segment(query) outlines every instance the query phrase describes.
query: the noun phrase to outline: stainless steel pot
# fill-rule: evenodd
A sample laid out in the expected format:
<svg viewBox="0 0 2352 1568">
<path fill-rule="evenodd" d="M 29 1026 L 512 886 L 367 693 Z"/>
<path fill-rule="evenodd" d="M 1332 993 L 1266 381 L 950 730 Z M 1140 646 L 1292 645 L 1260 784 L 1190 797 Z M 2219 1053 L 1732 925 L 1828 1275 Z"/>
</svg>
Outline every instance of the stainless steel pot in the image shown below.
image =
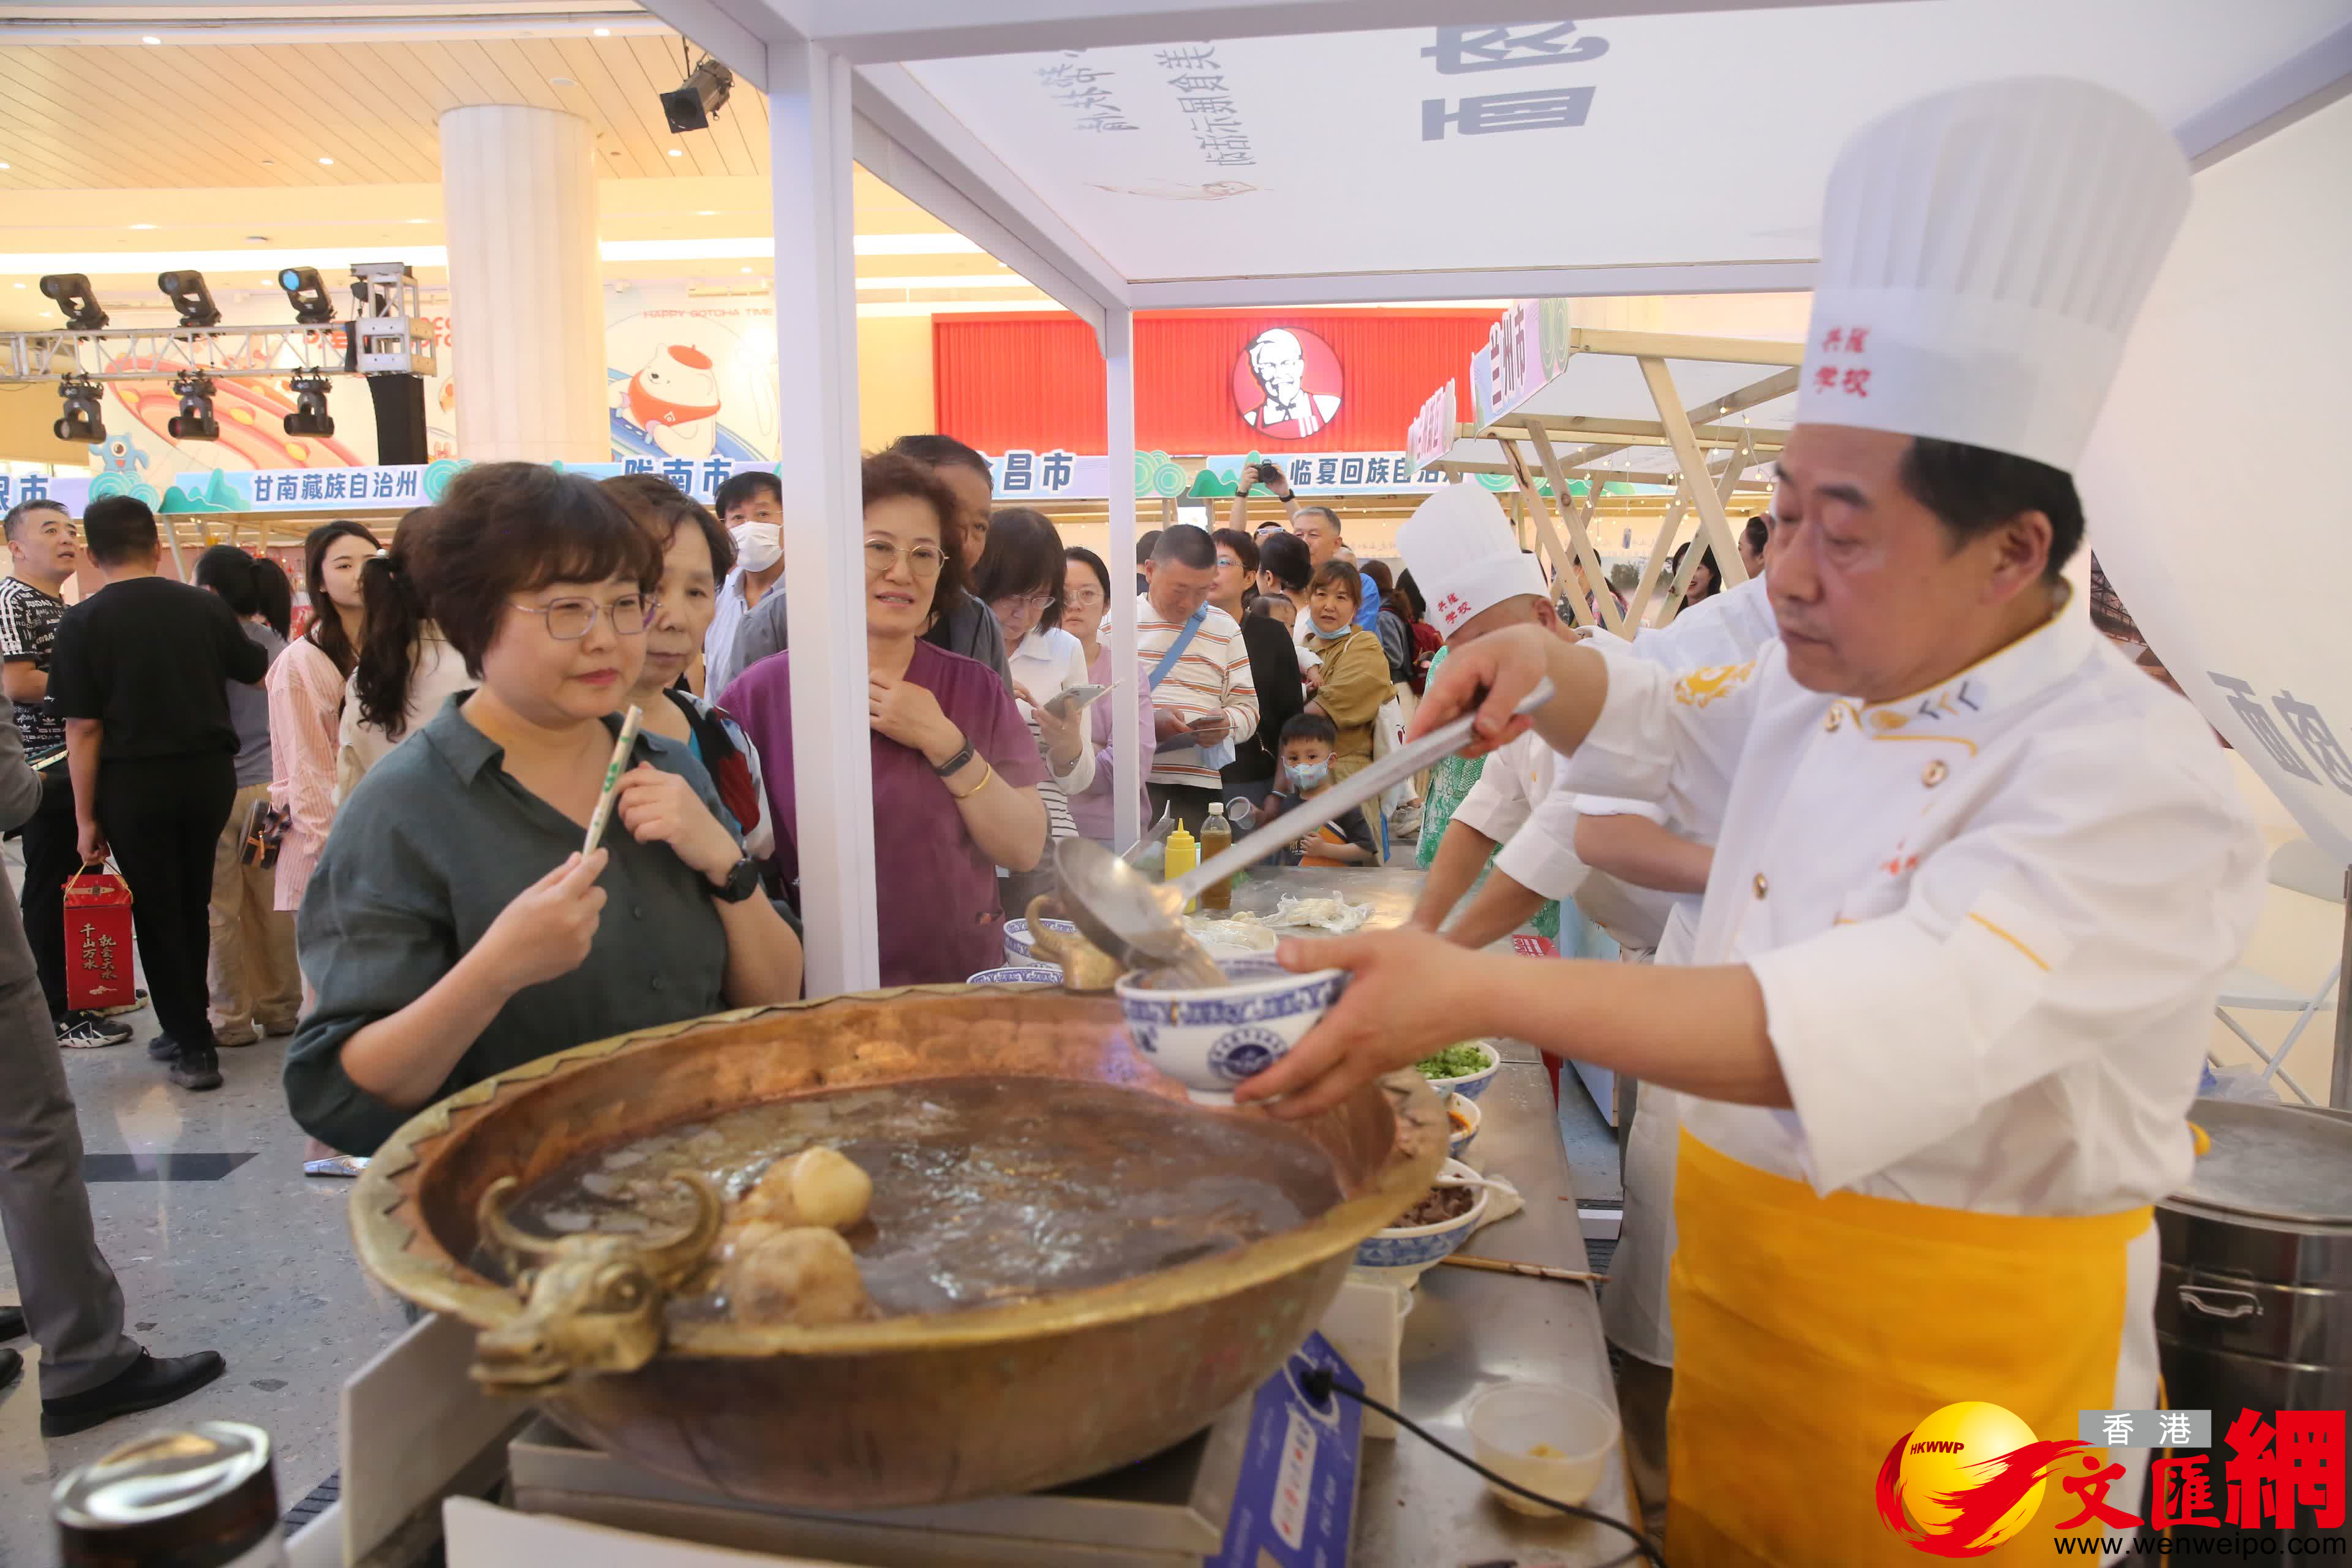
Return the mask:
<svg viewBox="0 0 2352 1568">
<path fill-rule="evenodd" d="M 2221 1435 L 2240 1410 L 2343 1409 L 2352 1403 L 2352 1114 L 2272 1104 L 2209 1100 L 2197 1102 L 2190 1118 L 2213 1139 L 2187 1188 L 2157 1206 L 2162 1257 L 2157 1320 L 2168 1403 L 2172 1408 L 2212 1410 L 2216 1447 L 2226 1456 Z M 2286 1563 L 2283 1543 L 2280 1556 L 2239 1555 L 2235 1561 Z"/>
</svg>

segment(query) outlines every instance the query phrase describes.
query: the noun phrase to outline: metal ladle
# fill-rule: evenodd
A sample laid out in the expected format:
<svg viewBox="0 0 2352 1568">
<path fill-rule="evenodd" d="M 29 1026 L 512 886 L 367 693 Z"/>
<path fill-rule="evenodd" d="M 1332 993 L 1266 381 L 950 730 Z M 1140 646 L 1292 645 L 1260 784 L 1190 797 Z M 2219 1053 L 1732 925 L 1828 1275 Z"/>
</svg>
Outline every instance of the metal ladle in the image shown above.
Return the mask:
<svg viewBox="0 0 2352 1568">
<path fill-rule="evenodd" d="M 1159 881 L 1084 837 L 1056 840 L 1055 861 L 1066 913 L 1097 947 L 1131 968 L 1166 968 L 1189 985 L 1222 985 L 1225 978 L 1208 953 L 1181 925 L 1181 910 L 1200 892 L 1379 795 L 1423 768 L 1460 749 L 1473 736 L 1474 716 L 1465 715 L 1397 750 L 1252 832 L 1199 867 L 1173 880 Z M 1517 713 L 1528 714 L 1552 699 L 1554 688 L 1546 679 L 1517 707 Z"/>
</svg>

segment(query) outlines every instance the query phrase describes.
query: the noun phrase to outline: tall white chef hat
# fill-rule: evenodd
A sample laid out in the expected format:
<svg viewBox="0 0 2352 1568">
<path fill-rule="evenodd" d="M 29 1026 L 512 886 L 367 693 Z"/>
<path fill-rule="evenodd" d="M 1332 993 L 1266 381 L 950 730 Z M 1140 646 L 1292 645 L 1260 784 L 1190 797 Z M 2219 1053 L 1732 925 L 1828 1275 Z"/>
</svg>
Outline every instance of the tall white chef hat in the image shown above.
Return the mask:
<svg viewBox="0 0 2352 1568">
<path fill-rule="evenodd" d="M 1429 618 L 1447 637 L 1477 613 L 1517 595 L 1543 595 L 1547 590 L 1534 557 L 1522 552 L 1499 504 L 1491 493 L 1473 482 L 1441 486 L 1396 531 L 1397 546 L 1427 602 Z"/>
<path fill-rule="evenodd" d="M 1829 176 L 1822 229 L 1822 258 L 1796 418 L 1977 445 L 2072 470 L 2086 444 L 2135 319 L 2189 204 L 2189 168 L 2173 136 L 2144 110 L 2114 91 L 2075 79 L 2029 78 L 1984 83 L 1934 95 L 1878 118 L 1851 138 Z"/>
</svg>

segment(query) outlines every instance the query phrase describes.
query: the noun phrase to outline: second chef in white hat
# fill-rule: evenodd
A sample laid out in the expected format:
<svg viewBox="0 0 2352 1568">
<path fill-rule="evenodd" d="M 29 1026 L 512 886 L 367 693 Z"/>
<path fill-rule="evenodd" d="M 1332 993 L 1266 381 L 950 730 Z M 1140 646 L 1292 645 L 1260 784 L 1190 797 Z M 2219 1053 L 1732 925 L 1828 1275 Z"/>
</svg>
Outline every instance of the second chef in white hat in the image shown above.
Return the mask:
<svg viewBox="0 0 2352 1568">
<path fill-rule="evenodd" d="M 1769 590 L 1780 637 L 1749 663 L 1676 672 L 1509 630 L 1454 654 L 1419 710 L 1423 730 L 1475 710 L 1494 737 L 1540 676 L 1559 692 L 1534 719 L 1570 786 L 1718 813 L 1722 822 L 1690 962 L 1679 971 L 1466 953 L 1416 932 L 1285 944 L 1286 962 L 1355 971 L 1339 1006 L 1243 1098 L 1286 1092 L 1276 1115 L 1308 1114 L 1366 1078 L 1465 1035 L 1515 1036 L 1686 1093 L 1677 1182 L 1669 1537 L 1678 1568 L 1804 1568 L 1917 1561 L 1912 1543 L 2046 1556 L 2053 1532 L 2099 1533 L 2085 1497 L 2136 1509 L 2147 1450 L 2081 1448 L 2080 1413 L 2157 1404 L 2155 1202 L 2182 1186 L 2193 1159 L 2188 1123 L 2217 990 L 2261 910 L 2263 848 L 2217 747 L 2188 703 L 2131 667 L 2068 604 L 2063 568 L 2084 526 L 2072 476 L 2137 310 L 2189 202 L 2189 174 L 2175 141 L 2145 110 L 2091 84 L 2036 78 L 1980 85 L 1927 98 L 1864 127 L 1832 169 L 1799 419 L 1781 453 Z M 1933 1459 L 1916 1460 L 1903 1440 L 1927 1423 Z M 1952 1480 L 1913 1485 L 1923 1464 L 1950 1461 Z"/>
</svg>

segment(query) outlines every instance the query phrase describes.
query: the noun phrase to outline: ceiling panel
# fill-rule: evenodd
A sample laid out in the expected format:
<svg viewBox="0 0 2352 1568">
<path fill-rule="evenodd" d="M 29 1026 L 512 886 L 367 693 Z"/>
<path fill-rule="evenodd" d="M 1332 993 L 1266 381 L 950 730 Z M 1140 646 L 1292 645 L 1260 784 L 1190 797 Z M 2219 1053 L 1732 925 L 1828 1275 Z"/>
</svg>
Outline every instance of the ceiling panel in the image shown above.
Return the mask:
<svg viewBox="0 0 2352 1568">
<path fill-rule="evenodd" d="M 768 124 L 762 96 L 741 83 L 709 130 L 677 135 L 667 131 L 657 95 L 677 85 L 688 69 L 675 33 L 596 37 L 584 31 L 562 35 L 292 43 L 8 47 L 0 55 L 0 190 L 308 187 L 435 183 L 439 177 L 437 119 L 443 110 L 463 104 L 519 103 L 567 110 L 586 119 L 596 133 L 600 171 L 609 178 L 756 177 L 766 171 Z"/>
</svg>

